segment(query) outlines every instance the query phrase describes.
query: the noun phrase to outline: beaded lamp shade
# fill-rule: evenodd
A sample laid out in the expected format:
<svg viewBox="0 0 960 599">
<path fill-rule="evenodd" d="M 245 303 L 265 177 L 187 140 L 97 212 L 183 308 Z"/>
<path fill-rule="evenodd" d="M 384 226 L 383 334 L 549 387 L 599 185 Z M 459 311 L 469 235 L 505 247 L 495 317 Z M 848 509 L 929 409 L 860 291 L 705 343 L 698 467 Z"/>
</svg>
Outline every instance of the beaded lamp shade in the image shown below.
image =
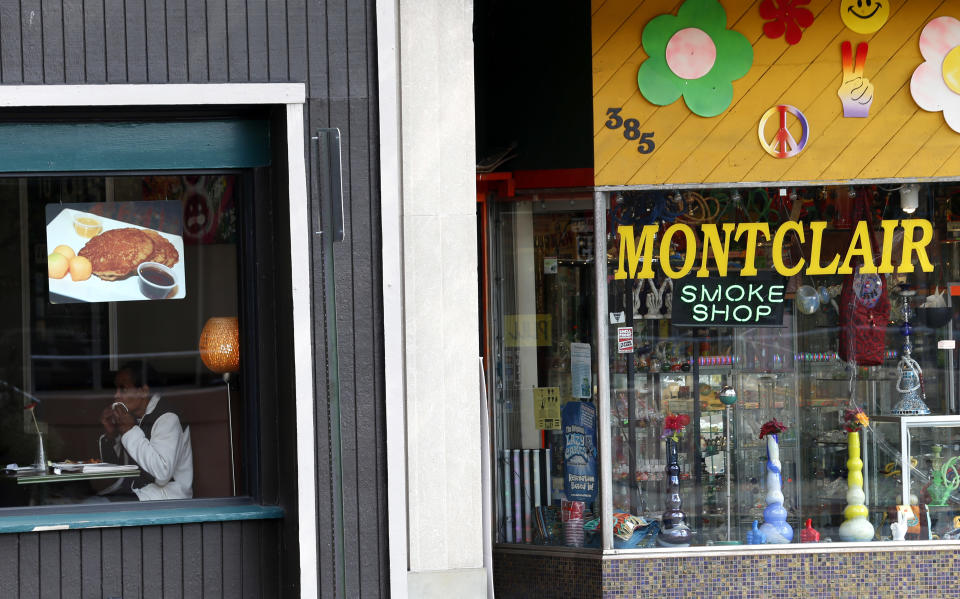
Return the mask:
<svg viewBox="0 0 960 599">
<path fill-rule="evenodd" d="M 237 372 L 239 368 L 239 334 L 238 319 L 234 317 L 212 317 L 206 322 L 201 333 L 199 343 L 199 349 L 202 361 L 211 370 L 219 374 Z"/>
</svg>

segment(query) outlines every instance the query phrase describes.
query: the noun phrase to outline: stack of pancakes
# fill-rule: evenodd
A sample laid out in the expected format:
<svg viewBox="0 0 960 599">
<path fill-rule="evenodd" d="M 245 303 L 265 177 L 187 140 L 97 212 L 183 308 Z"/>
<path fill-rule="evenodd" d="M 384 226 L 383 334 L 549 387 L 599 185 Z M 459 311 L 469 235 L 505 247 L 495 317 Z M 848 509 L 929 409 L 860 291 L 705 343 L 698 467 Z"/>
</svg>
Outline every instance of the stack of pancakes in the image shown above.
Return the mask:
<svg viewBox="0 0 960 599">
<path fill-rule="evenodd" d="M 179 255 L 175 247 L 166 239 L 155 231 L 135 228 L 123 228 L 106 231 L 90 239 L 77 254 L 86 258 L 92 263 L 92 273 L 103 280 L 110 281 L 120 280 L 135 274 L 138 266 L 145 262 L 156 262 L 172 268 L 179 260 Z"/>
</svg>

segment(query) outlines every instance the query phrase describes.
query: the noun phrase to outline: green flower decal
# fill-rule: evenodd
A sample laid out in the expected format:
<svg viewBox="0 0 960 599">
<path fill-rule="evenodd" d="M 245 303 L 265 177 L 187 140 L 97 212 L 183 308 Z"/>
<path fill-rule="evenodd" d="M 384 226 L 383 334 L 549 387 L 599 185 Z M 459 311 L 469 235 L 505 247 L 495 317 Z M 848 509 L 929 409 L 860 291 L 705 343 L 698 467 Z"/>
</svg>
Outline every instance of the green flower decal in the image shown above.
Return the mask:
<svg viewBox="0 0 960 599">
<path fill-rule="evenodd" d="M 670 105 L 682 96 L 692 112 L 703 117 L 717 116 L 729 107 L 733 98 L 733 81 L 742 77 L 749 71 L 753 60 L 753 48 L 744 35 L 726 28 L 726 13 L 718 0 L 686 0 L 680 8 L 677 15 L 667 14 L 656 16 L 645 27 L 642 34 L 642 45 L 649 57 L 641 64 L 638 74 L 638 83 L 641 94 L 651 103 L 662 106 Z"/>
</svg>

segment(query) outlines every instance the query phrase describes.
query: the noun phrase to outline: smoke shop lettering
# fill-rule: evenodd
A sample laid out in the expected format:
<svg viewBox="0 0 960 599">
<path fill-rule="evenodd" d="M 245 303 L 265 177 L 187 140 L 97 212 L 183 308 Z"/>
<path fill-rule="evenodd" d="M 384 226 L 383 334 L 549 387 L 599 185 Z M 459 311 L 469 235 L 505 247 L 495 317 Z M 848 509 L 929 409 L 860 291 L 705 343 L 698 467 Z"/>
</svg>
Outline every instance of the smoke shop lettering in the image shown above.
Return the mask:
<svg viewBox="0 0 960 599">
<path fill-rule="evenodd" d="M 681 301 L 692 306 L 693 318 L 698 323 L 721 320 L 726 321 L 732 320 L 739 323 L 756 323 L 773 314 L 772 304 L 782 303 L 784 298 L 784 285 L 772 285 L 764 282 L 758 283 L 719 285 L 712 289 L 705 286 L 685 285 L 680 286 Z"/>
<path fill-rule="evenodd" d="M 620 239 L 619 266 L 613 277 L 619 280 L 630 278 L 647 279 L 654 277 L 653 262 L 656 257 L 666 277 L 674 279 L 685 277 L 693 271 L 700 247 L 700 264 L 694 275 L 699 278 L 711 276 L 707 261 L 712 256 L 717 275 L 727 277 L 731 242 L 745 241 L 745 250 L 739 275 L 748 277 L 757 275 L 756 259 L 757 245 L 760 239 L 771 241 L 771 253 L 774 270 L 786 278 L 802 272 L 808 276 L 852 274 L 855 266 L 861 261 L 860 274 L 913 273 L 917 263 L 923 272 L 932 272 L 934 268 L 927 254 L 927 246 L 933 241 L 933 228 L 930 221 L 922 219 L 881 220 L 881 232 L 875 237 L 880 248 L 874 248 L 870 230 L 866 221 L 860 221 L 853 230 L 851 239 L 845 253 L 822 257 L 822 241 L 828 222 L 805 223 L 790 221 L 783 224 L 772 235 L 768 223 L 747 223 L 701 224 L 699 237 L 690 225 L 679 223 L 671 225 L 660 238 L 656 254 L 654 248 L 659 229 L 657 225 L 644 225 L 637 240 L 632 226 L 622 225 L 617 228 Z M 784 259 L 794 238 L 791 233 L 802 243 L 810 241 L 809 257 L 801 257 L 791 266 Z M 672 243 L 678 235 L 684 239 L 683 263 L 671 263 Z M 898 227 L 903 227 L 903 237 L 899 266 L 894 267 L 894 240 Z M 879 249 L 879 265 L 873 260 Z"/>
<path fill-rule="evenodd" d="M 693 272 L 674 284 L 672 322 L 676 326 L 704 326 L 730 327 L 743 326 L 762 327 L 769 326 L 778 327 L 783 326 L 783 319 L 785 295 L 785 279 L 774 272 L 763 270 L 757 276 L 748 278 L 736 278 L 717 276 L 699 278 Z"/>
</svg>

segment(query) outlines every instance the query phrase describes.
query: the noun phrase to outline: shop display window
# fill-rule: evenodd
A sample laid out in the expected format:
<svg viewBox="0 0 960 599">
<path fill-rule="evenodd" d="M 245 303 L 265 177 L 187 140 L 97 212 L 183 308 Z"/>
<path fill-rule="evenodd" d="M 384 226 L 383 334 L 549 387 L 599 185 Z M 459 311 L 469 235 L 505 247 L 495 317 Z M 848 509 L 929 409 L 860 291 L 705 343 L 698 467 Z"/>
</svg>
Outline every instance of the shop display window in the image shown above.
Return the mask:
<svg viewBox="0 0 960 599">
<path fill-rule="evenodd" d="M 4 358 L 0 363 L 0 507 L 112 503 L 245 495 L 250 492 L 246 450 L 250 425 L 244 378 L 238 374 L 241 331 L 238 321 L 244 263 L 245 199 L 249 200 L 249 177 L 237 171 L 227 172 L 12 177 L 0 179 L 0 234 L 7 257 L 0 268 L 0 331 Z"/>
<path fill-rule="evenodd" d="M 673 548 L 753 544 L 867 542 L 960 538 L 960 406 L 957 398 L 954 289 L 960 290 L 960 184 L 893 182 L 845 186 L 644 189 L 577 194 L 533 194 L 490 203 L 490 315 L 496 444 L 497 540 L 502 543 L 613 549 Z M 605 261 L 600 278 L 597 257 Z"/>
<path fill-rule="evenodd" d="M 496 279 L 500 281 L 494 296 L 497 351 L 500 356 L 495 425 L 498 443 L 500 535 L 505 542 L 533 542 L 536 537 L 560 543 L 561 497 L 565 496 L 566 472 L 564 422 L 568 423 L 571 445 L 575 436 L 580 450 L 576 452 L 580 478 L 576 492 L 585 498 L 597 496 L 600 481 L 596 450 L 596 349 L 592 201 L 589 195 L 557 202 L 526 201 L 500 205 L 495 218 Z M 575 518 L 588 521 L 592 514 L 581 511 Z M 572 408 L 564 414 L 561 405 L 569 403 Z M 585 409 L 573 413 L 574 403 Z"/>
</svg>

